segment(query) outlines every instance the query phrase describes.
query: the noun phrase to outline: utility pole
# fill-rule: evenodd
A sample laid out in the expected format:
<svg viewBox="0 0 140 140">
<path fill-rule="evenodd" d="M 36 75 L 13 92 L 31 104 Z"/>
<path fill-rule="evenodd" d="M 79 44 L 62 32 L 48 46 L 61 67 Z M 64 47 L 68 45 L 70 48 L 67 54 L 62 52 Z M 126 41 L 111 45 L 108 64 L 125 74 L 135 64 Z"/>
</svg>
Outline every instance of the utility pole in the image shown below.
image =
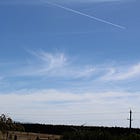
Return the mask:
<svg viewBox="0 0 140 140">
<path fill-rule="evenodd" d="M 132 117 L 132 110 L 130 108 L 130 112 L 129 115 L 130 113 L 130 118 L 128 119 L 130 123 L 129 124 L 129 128 L 131 133 L 132 124 L 132 120 L 133 122 Z"/>
</svg>

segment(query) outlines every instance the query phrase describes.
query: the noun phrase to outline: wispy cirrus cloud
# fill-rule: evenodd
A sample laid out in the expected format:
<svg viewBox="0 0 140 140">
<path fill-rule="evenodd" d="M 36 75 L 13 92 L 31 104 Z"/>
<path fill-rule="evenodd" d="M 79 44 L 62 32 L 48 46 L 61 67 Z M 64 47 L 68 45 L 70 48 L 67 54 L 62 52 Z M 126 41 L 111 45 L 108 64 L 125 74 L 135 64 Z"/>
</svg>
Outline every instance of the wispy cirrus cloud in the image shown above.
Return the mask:
<svg viewBox="0 0 140 140">
<path fill-rule="evenodd" d="M 95 70 L 95 68 L 91 65 L 85 65 L 83 66 L 79 65 L 79 66 L 72 62 L 72 58 L 68 58 L 65 53 L 61 53 L 55 52 L 57 53 L 51 53 L 43 51 L 35 52 L 30 51 L 30 53 L 32 56 L 32 60 L 24 67 L 23 67 L 19 70 L 18 71 L 19 74 L 26 76 L 41 76 L 45 75 L 51 77 L 73 78 L 81 78 L 88 77 L 94 74 Z"/>
<path fill-rule="evenodd" d="M 140 76 L 140 63 L 137 64 L 129 66 L 124 66 L 120 67 L 120 66 L 117 68 L 109 68 L 108 72 L 100 79 L 110 81 L 115 81 L 126 80 L 136 78 Z"/>
<path fill-rule="evenodd" d="M 36 52 L 36 55 L 40 60 L 44 61 L 45 65 L 49 66 L 48 67 L 48 69 L 53 70 L 51 69 L 59 68 L 63 67 L 67 65 L 67 60 L 66 56 L 62 53 L 56 53 L 54 54 L 46 52 L 41 51 L 41 52 L 37 54 Z"/>
<path fill-rule="evenodd" d="M 104 65 L 98 65 L 90 64 L 80 65 L 76 64 L 79 62 L 73 60 L 72 56 L 67 56 L 65 53 L 59 52 L 52 53 L 44 51 L 28 51 L 30 55 L 30 60 L 25 64 L 19 68 L 14 69 L 14 70 L 10 70 L 10 72 L 12 71 L 12 75 L 19 76 L 32 76 L 37 77 L 41 76 L 65 78 L 71 79 L 84 78 L 89 78 L 93 81 L 94 80 L 99 80 L 100 82 L 105 81 L 103 82 L 114 81 L 120 81 L 131 80 L 140 76 L 140 63 L 138 63 L 131 65 L 118 65 L 112 66 Z"/>
</svg>

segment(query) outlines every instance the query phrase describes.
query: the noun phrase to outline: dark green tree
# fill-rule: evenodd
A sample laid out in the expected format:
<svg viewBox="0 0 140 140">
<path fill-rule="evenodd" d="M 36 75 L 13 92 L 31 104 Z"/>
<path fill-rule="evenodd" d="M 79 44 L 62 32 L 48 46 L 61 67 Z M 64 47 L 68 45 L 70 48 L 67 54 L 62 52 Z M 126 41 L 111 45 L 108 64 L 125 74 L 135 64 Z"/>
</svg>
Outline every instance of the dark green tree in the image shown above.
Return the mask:
<svg viewBox="0 0 140 140">
<path fill-rule="evenodd" d="M 9 116 L 8 118 L 5 114 L 1 114 L 3 115 L 0 115 L 0 129 L 2 132 L 13 131 L 24 131 L 24 127 L 20 124 L 19 123 L 15 123 Z"/>
</svg>

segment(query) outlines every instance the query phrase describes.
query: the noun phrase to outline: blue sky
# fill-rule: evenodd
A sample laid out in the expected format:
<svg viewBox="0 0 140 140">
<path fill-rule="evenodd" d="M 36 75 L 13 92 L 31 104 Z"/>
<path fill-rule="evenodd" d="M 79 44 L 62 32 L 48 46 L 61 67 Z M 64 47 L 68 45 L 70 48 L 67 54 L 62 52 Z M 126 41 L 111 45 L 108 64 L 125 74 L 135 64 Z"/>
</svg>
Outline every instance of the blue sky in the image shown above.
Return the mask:
<svg viewBox="0 0 140 140">
<path fill-rule="evenodd" d="M 139 112 L 140 88 L 139 84 L 140 80 L 140 57 L 139 53 L 140 49 L 140 31 L 139 26 L 140 22 L 139 13 L 140 13 L 139 6 L 140 2 L 137 0 L 82 0 L 21 0 L 0 0 L 0 88 L 0 103 L 1 113 L 5 113 L 13 117 L 15 120 L 27 122 L 34 122 L 58 124 L 82 124 L 86 122 L 89 125 L 120 126 L 128 127 L 127 118 L 130 107 L 134 112 L 134 118 L 133 127 L 139 127 L 139 122 L 138 120 L 140 116 Z"/>
</svg>

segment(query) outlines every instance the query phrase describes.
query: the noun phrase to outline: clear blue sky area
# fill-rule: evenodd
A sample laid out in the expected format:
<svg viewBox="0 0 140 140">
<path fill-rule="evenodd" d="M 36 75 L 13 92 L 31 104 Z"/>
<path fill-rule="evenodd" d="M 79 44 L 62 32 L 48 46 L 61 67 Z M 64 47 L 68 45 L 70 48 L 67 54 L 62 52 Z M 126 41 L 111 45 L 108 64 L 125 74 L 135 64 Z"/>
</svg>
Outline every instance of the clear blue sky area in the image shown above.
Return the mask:
<svg viewBox="0 0 140 140">
<path fill-rule="evenodd" d="M 7 113 L 11 115 L 17 120 L 21 121 L 38 122 L 60 124 L 80 124 L 86 121 L 88 125 L 123 126 L 127 126 L 127 118 L 130 107 L 136 112 L 140 112 L 138 107 L 140 96 L 140 45 L 140 27 L 140 0 L 134 0 L 60 0 L 0 0 L 0 99 L 1 113 Z M 102 112 L 106 115 L 106 112 L 113 113 L 109 116 L 97 116 L 98 112 Z M 114 110 L 118 115 L 119 121 L 115 122 L 116 118 L 113 116 Z M 42 117 L 36 116 L 36 112 L 43 113 Z M 140 118 L 139 114 L 135 113 L 135 119 Z M 137 120 L 134 125 L 139 128 Z M 94 120 L 92 112 L 96 114 Z M 46 118 L 43 116 L 50 114 Z M 71 116 L 67 115 L 71 112 Z M 84 113 L 83 117 L 80 113 Z M 121 111 L 125 114 L 120 114 Z"/>
</svg>

